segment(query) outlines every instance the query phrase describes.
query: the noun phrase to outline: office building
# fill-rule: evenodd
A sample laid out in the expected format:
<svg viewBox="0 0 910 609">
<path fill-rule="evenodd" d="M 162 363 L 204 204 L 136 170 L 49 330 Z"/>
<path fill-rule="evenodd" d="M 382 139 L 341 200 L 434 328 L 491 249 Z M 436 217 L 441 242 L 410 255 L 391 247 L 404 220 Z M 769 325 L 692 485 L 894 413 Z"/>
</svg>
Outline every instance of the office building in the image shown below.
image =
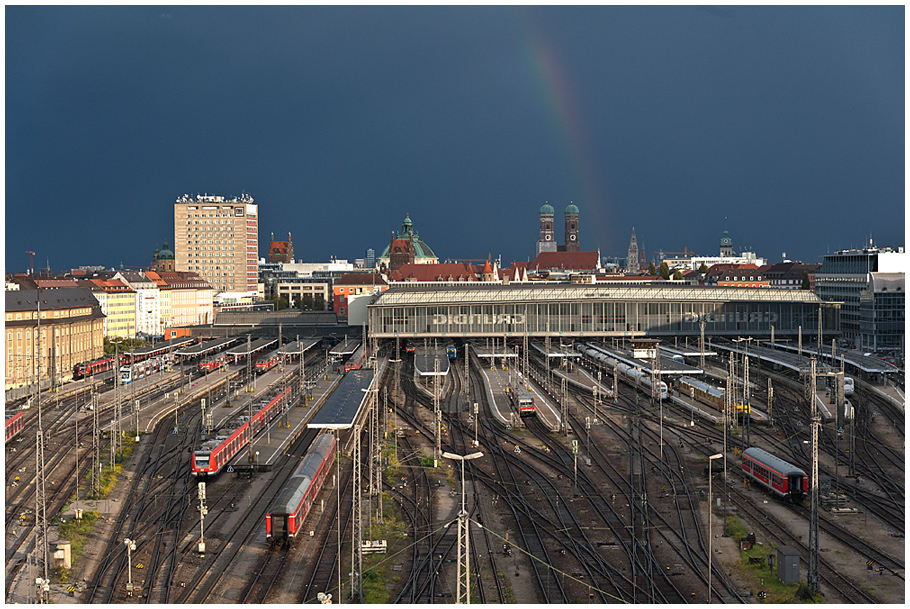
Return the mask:
<svg viewBox="0 0 910 609">
<path fill-rule="evenodd" d="M 193 272 L 203 279 L 217 291 L 256 291 L 258 276 L 258 205 L 253 204 L 253 198 L 246 193 L 239 198 L 227 199 L 221 196 L 207 195 L 198 195 L 194 198 L 184 195 L 177 199 L 174 208 L 175 236 L 175 267 L 178 272 Z"/>
</svg>

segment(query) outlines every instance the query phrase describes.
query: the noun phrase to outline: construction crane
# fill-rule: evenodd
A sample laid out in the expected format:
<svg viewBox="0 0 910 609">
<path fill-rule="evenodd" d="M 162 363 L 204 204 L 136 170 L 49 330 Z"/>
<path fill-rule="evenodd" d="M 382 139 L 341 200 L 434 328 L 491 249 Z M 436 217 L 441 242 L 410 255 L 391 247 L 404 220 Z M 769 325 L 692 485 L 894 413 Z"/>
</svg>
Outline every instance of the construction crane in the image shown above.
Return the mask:
<svg viewBox="0 0 910 609">
<path fill-rule="evenodd" d="M 30 251 L 26 251 L 26 253 L 30 255 L 30 271 L 29 276 L 33 275 L 33 260 L 35 253 L 36 252 Z"/>
</svg>

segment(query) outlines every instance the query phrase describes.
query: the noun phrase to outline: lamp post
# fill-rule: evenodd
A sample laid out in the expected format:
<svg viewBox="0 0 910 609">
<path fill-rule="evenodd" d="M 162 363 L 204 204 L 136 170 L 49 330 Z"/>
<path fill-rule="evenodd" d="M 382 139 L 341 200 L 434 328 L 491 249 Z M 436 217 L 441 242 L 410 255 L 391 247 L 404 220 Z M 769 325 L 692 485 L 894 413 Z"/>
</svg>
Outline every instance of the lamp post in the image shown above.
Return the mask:
<svg viewBox="0 0 910 609">
<path fill-rule="evenodd" d="M 136 545 L 134 541 L 128 538 L 125 538 L 124 542 L 126 546 L 128 554 L 128 582 L 126 587 L 128 596 L 132 596 L 133 586 L 131 576 L 131 552 L 136 549 Z"/>
<path fill-rule="evenodd" d="M 709 539 L 708 558 L 708 588 L 707 603 L 711 604 L 711 589 L 712 567 L 713 550 L 712 519 L 713 504 L 712 491 L 713 460 L 723 457 L 723 454 L 718 453 L 709 457 L 709 501 L 708 524 Z"/>
<path fill-rule="evenodd" d="M 483 452 L 477 452 L 462 456 L 447 452 L 441 455 L 446 458 L 461 461 L 462 497 L 462 506 L 458 516 L 459 522 L 459 543 L 457 577 L 457 585 L 456 604 L 470 604 L 470 581 L 469 558 L 468 515 L 466 510 L 465 461 L 482 457 Z"/>
</svg>

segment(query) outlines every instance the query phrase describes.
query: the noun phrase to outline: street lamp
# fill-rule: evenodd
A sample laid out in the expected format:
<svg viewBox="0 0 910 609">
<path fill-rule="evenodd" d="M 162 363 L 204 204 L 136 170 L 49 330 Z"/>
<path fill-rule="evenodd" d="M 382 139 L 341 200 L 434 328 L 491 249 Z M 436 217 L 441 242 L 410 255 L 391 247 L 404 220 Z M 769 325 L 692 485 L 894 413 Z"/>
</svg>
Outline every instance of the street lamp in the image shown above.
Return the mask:
<svg viewBox="0 0 910 609">
<path fill-rule="evenodd" d="M 462 456 L 447 452 L 441 455 L 446 458 L 461 461 L 462 495 L 462 508 L 458 515 L 459 523 L 459 541 L 456 604 L 470 604 L 470 582 L 469 559 L 468 514 L 466 510 L 465 461 L 479 458 L 483 456 L 483 452 L 477 452 Z"/>
<path fill-rule="evenodd" d="M 709 537 L 708 560 L 708 594 L 707 603 L 711 604 L 711 588 L 712 566 L 713 539 L 712 530 L 712 512 L 713 508 L 712 489 L 713 460 L 723 457 L 723 454 L 719 453 L 709 457 L 709 502 L 708 525 Z"/>
<path fill-rule="evenodd" d="M 126 546 L 128 554 L 128 582 L 126 587 L 128 596 L 132 596 L 133 586 L 131 576 L 131 552 L 136 550 L 136 545 L 134 541 L 128 538 L 125 538 L 124 542 Z"/>
</svg>

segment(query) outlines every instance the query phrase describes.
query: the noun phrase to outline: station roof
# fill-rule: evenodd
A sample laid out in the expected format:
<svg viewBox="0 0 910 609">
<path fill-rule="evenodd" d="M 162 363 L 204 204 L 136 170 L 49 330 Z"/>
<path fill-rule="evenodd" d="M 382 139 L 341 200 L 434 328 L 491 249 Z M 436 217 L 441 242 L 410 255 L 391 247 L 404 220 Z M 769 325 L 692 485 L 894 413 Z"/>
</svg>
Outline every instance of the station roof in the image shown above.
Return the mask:
<svg viewBox="0 0 910 609">
<path fill-rule="evenodd" d="M 517 353 L 511 349 L 505 347 L 505 351 L 500 345 L 494 348 L 483 345 L 479 345 L 472 341 L 471 345 L 476 355 L 481 358 L 517 358 Z"/>
<path fill-rule="evenodd" d="M 243 356 L 255 353 L 267 347 L 277 343 L 277 338 L 261 338 L 251 342 L 251 343 L 248 349 L 246 341 L 245 341 L 227 351 L 227 355 L 234 356 Z"/>
<path fill-rule="evenodd" d="M 394 285 L 382 293 L 371 307 L 380 307 L 400 305 L 486 303 L 496 304 L 580 301 L 596 299 L 603 300 L 721 302 L 737 301 L 821 303 L 817 296 L 810 291 L 764 288 L 722 287 L 679 285 L 584 285 L 541 282 L 540 284 L 480 285 L 461 284 L 435 285 L 430 287 Z"/>
<path fill-rule="evenodd" d="M 800 356 L 796 353 L 774 349 L 769 349 L 765 347 L 751 345 L 747 348 L 749 357 L 756 357 L 761 360 L 777 364 L 789 369 L 799 372 L 806 370 L 810 365 L 810 357 L 811 353 L 806 349 L 803 350 L 806 355 Z M 739 347 L 734 344 L 725 344 L 713 342 L 709 344 L 715 348 L 726 351 L 742 352 L 746 352 L 746 347 Z M 817 372 L 823 372 L 827 367 L 823 362 L 818 362 L 817 368 Z"/>
<path fill-rule="evenodd" d="M 307 338 L 300 340 L 296 340 L 286 345 L 282 346 L 279 350 L 281 354 L 298 355 L 308 350 L 321 341 L 317 338 Z"/>
<path fill-rule="evenodd" d="M 569 346 L 553 345 L 551 342 L 549 354 L 545 350 L 545 345 L 541 345 L 536 342 L 532 342 L 531 344 L 536 350 L 542 354 L 546 354 L 548 357 L 563 358 L 581 357 L 582 354 L 574 350 Z"/>
<path fill-rule="evenodd" d="M 331 355 L 341 356 L 346 355 L 350 355 L 356 352 L 362 342 L 360 338 L 352 339 L 345 338 L 343 341 L 334 346 L 330 351 Z"/>
<path fill-rule="evenodd" d="M 415 349 L 414 361 L 416 370 L 420 376 L 433 376 L 437 374 L 435 371 L 435 362 L 438 358 L 439 364 L 439 370 L 438 375 L 441 376 L 448 374 L 449 368 L 449 360 L 446 352 L 445 347 L 419 346 Z"/>
<path fill-rule="evenodd" d="M 365 390 L 369 388 L 374 376 L 374 369 L 356 369 L 346 373 L 337 387 L 308 424 L 309 429 L 346 429 L 352 427 L 360 410 L 363 406 L 367 397 Z"/>
<path fill-rule="evenodd" d="M 191 357 L 209 353 L 225 347 L 237 341 L 238 337 L 228 337 L 201 342 L 176 352 L 176 355 Z"/>
<path fill-rule="evenodd" d="M 839 365 L 839 360 L 842 355 L 846 363 L 852 365 L 866 373 L 894 373 L 898 371 L 897 367 L 872 355 L 866 355 L 862 352 L 854 350 L 835 349 L 837 360 L 834 365 Z M 789 352 L 798 352 L 798 347 L 789 343 L 776 343 L 772 346 L 776 349 L 780 349 Z M 830 344 L 827 350 L 823 345 L 822 352 L 822 359 L 831 364 Z M 802 347 L 804 353 L 817 353 L 815 344 Z"/>
<path fill-rule="evenodd" d="M 165 353 L 174 348 L 194 343 L 194 338 L 186 337 L 174 338 L 169 340 L 138 348 L 128 353 L 134 358 L 155 355 L 161 353 Z"/>
<path fill-rule="evenodd" d="M 671 355 L 680 355 L 686 357 L 700 357 L 700 352 L 697 350 L 693 350 L 684 346 L 680 347 L 672 347 L 660 345 L 660 350 Z M 706 344 L 705 356 L 707 357 L 716 356 L 716 353 L 708 349 Z"/>
</svg>

